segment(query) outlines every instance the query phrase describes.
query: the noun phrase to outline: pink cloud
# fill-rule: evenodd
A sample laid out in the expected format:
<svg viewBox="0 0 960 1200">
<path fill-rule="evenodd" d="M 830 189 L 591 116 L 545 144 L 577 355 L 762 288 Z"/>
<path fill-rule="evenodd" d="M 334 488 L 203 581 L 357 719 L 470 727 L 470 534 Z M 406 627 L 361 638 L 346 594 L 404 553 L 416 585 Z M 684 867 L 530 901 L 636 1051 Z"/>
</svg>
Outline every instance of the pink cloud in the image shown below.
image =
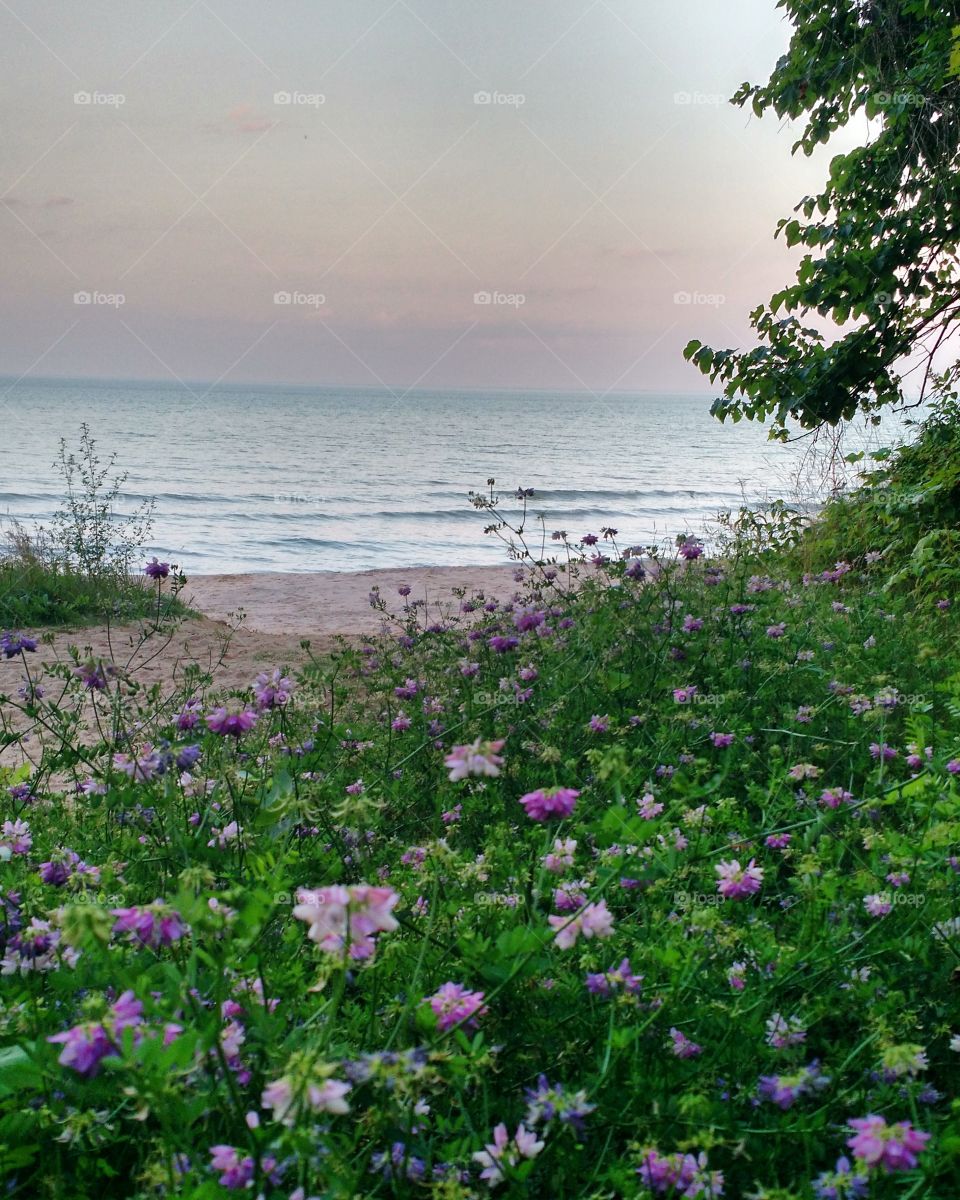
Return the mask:
<svg viewBox="0 0 960 1200">
<path fill-rule="evenodd" d="M 241 102 L 228 112 L 227 117 L 236 131 L 243 133 L 256 133 L 263 132 L 271 128 L 274 122 L 268 118 L 256 115 L 251 105 Z"/>
</svg>

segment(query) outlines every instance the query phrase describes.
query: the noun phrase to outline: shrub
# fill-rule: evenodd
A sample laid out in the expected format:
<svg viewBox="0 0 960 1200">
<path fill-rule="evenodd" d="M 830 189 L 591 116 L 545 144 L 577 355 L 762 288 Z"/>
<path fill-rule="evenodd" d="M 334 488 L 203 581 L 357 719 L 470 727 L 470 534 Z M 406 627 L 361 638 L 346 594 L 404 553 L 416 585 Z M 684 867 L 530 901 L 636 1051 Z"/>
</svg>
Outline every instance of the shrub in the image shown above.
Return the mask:
<svg viewBox="0 0 960 1200">
<path fill-rule="evenodd" d="M 7 552 L 0 557 L 0 627 L 33 627 L 152 616 L 159 623 L 165 615 L 181 614 L 185 611 L 175 595 L 183 581 L 174 568 L 173 586 L 161 601 L 158 589 L 141 572 L 142 547 L 150 535 L 154 502 L 144 502 L 127 518 L 118 517 L 116 510 L 127 475 L 116 471 L 115 455 L 103 464 L 88 426 L 82 425 L 78 452 L 70 452 L 62 438 L 56 468 L 64 483 L 65 495 L 47 530 L 39 526 L 32 534 L 15 521 L 7 532 Z"/>
<path fill-rule="evenodd" d="M 871 464 L 856 487 L 831 499 L 807 528 L 796 559 L 808 570 L 819 571 L 838 560 L 855 560 L 866 544 L 876 547 L 887 567 L 887 588 L 930 598 L 954 592 L 960 579 L 960 404 L 954 393 L 939 396 L 924 419 L 909 423 L 913 436 L 896 448 L 880 450 L 868 456 L 853 454 L 846 461 L 860 464 L 868 457 Z"/>
</svg>

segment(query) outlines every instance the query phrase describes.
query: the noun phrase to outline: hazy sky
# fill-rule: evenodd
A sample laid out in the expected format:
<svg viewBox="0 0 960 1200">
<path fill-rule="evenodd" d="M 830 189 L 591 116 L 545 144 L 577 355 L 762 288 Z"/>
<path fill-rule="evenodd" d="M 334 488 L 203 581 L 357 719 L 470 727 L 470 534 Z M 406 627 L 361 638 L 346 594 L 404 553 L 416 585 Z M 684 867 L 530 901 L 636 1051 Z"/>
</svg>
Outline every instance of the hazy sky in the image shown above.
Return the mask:
<svg viewBox="0 0 960 1200">
<path fill-rule="evenodd" d="M 748 311 L 785 281 L 793 257 L 772 235 L 776 221 L 823 177 L 825 159 L 790 159 L 793 132 L 724 103 L 741 81 L 766 79 L 789 34 L 772 0 L 288 0 L 272 5 L 260 0 L 3 0 L 0 6 L 0 80 L 4 150 L 0 164 L 0 372 L 245 382 L 277 381 L 357 385 L 699 390 L 706 385 L 680 354 L 690 336 L 728 346 L 746 341 Z"/>
</svg>

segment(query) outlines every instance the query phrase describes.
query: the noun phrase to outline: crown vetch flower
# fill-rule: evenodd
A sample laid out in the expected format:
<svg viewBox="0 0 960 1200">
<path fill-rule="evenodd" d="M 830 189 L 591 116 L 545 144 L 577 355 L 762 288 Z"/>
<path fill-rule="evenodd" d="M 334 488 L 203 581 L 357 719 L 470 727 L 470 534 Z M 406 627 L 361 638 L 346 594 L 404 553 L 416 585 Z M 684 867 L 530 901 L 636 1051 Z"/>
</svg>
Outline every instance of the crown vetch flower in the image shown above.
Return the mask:
<svg viewBox="0 0 960 1200">
<path fill-rule="evenodd" d="M 218 1182 L 228 1190 L 245 1190 L 251 1185 L 256 1173 L 256 1163 L 253 1157 L 249 1155 L 241 1157 L 241 1152 L 230 1145 L 218 1144 L 209 1148 L 211 1170 L 221 1173 Z M 265 1178 L 275 1187 L 280 1182 L 284 1168 L 272 1155 L 267 1154 L 260 1158 L 260 1168 Z"/>
<path fill-rule="evenodd" d="M 164 772 L 165 764 L 163 757 L 147 742 L 138 753 L 131 756 L 121 752 L 113 754 L 113 763 L 114 767 L 126 774 L 130 779 L 139 782 L 148 782 L 156 776 Z"/>
<path fill-rule="evenodd" d="M 545 822 L 553 817 L 566 818 L 572 813 L 580 794 L 578 790 L 565 787 L 543 788 L 523 795 L 518 802 L 525 808 L 528 817 L 539 822 Z"/>
<path fill-rule="evenodd" d="M 695 1197 L 711 1200 L 723 1196 L 723 1176 L 721 1172 L 710 1172 L 707 1168 L 708 1162 L 706 1154 L 702 1152 L 697 1156 L 678 1152 L 670 1155 L 661 1155 L 657 1149 L 647 1151 L 637 1173 L 645 1186 L 656 1195 L 662 1195 L 687 1198 L 691 1200 Z"/>
<path fill-rule="evenodd" d="M 461 983 L 447 982 L 426 1000 L 437 1017 L 439 1029 L 444 1032 L 457 1025 L 463 1024 L 469 1027 L 475 1026 L 477 1019 L 487 1013 L 487 1007 L 483 1002 L 485 994 L 481 991 L 469 991 Z"/>
<path fill-rule="evenodd" d="M 181 938 L 186 930 L 182 917 L 162 900 L 158 899 L 151 905 L 112 909 L 112 914 L 116 919 L 113 929 L 115 934 L 126 933 L 130 934 L 130 940 L 155 949 L 170 945 Z"/>
<path fill-rule="evenodd" d="M 869 1166 L 879 1166 L 887 1172 L 911 1169 L 917 1165 L 918 1158 L 932 1134 L 914 1129 L 910 1121 L 904 1121 L 889 1125 L 883 1116 L 869 1115 L 862 1118 L 851 1119 L 846 1123 L 856 1132 L 846 1143 L 857 1160 Z"/>
<path fill-rule="evenodd" d="M 257 721 L 258 715 L 255 711 L 248 709 L 243 709 L 239 711 L 230 711 L 224 706 L 219 706 L 206 716 L 206 723 L 210 731 L 222 736 L 231 736 L 238 739 L 253 728 Z"/>
<path fill-rule="evenodd" d="M 683 1032 L 675 1027 L 671 1027 L 669 1034 L 672 1052 L 677 1058 L 685 1059 L 699 1056 L 702 1052 L 702 1046 L 687 1038 Z"/>
<path fill-rule="evenodd" d="M 504 740 L 486 741 L 478 737 L 472 744 L 454 746 L 445 758 L 444 762 L 449 772 L 449 781 L 456 782 L 474 776 L 498 777 L 504 760 L 498 753 L 503 748 Z"/>
<path fill-rule="evenodd" d="M 864 897 L 862 903 L 867 913 L 871 916 L 876 917 L 880 917 L 888 915 L 892 910 L 893 904 L 889 893 L 874 893 Z"/>
<path fill-rule="evenodd" d="M 551 1084 L 545 1074 L 539 1074 L 536 1088 L 525 1088 L 527 1103 L 526 1123 L 535 1128 L 541 1124 L 548 1124 L 554 1120 L 570 1125 L 579 1137 L 583 1135 L 585 1118 L 596 1109 L 596 1105 L 589 1103 L 585 1091 L 567 1092 L 563 1084 Z"/>
<path fill-rule="evenodd" d="M 85 1078 L 92 1078 L 98 1073 L 100 1064 L 105 1057 L 119 1055 L 118 1040 L 124 1029 L 134 1027 L 142 1023 L 142 1004 L 130 989 L 121 995 L 111 1008 L 107 1017 L 101 1022 L 87 1022 L 79 1024 L 61 1033 L 48 1037 L 47 1042 L 63 1045 L 63 1049 L 58 1060 L 61 1066 L 69 1067 Z"/>
<path fill-rule="evenodd" d="M 0 859 L 3 855 L 6 850 L 10 855 L 24 855 L 32 848 L 32 836 L 29 824 L 25 821 L 18 819 L 14 821 L 4 821 L 2 828 L 2 840 L 0 840 Z"/>
<path fill-rule="evenodd" d="M 170 564 L 166 562 L 160 562 L 155 555 L 146 565 L 143 569 L 145 574 L 149 577 L 156 580 L 160 580 L 168 577 L 170 572 Z"/>
<path fill-rule="evenodd" d="M 807 1095 L 821 1089 L 829 1084 L 829 1078 L 822 1075 L 818 1061 L 814 1060 L 806 1067 L 792 1073 L 773 1076 L 764 1076 L 760 1078 L 758 1090 L 761 1097 L 773 1103 L 783 1110 L 789 1109 L 802 1096 Z"/>
<path fill-rule="evenodd" d="M 556 931 L 554 940 L 559 949 L 568 949 L 575 945 L 581 933 L 586 940 L 595 937 L 602 939 L 613 936 L 613 916 L 607 908 L 605 900 L 588 905 L 572 919 L 562 915 L 549 915 L 548 922 Z"/>
<path fill-rule="evenodd" d="M 843 804 L 849 805 L 854 803 L 854 798 L 852 794 L 841 787 L 837 787 L 829 789 L 825 789 L 821 794 L 819 802 L 822 806 L 831 809 L 835 809 L 839 807 Z"/>
<path fill-rule="evenodd" d="M 763 876 L 763 869 L 755 865 L 755 860 L 751 859 L 746 867 L 741 867 L 738 860 L 722 861 L 715 866 L 715 870 L 719 877 L 717 888 L 720 895 L 727 899 L 736 899 L 760 892 Z"/>
<path fill-rule="evenodd" d="M 97 1074 L 102 1058 L 119 1053 L 108 1033 L 101 1024 L 94 1022 L 77 1025 L 61 1033 L 48 1037 L 48 1042 L 62 1045 L 63 1049 L 58 1059 L 61 1066 L 69 1067 L 85 1078 L 91 1078 Z"/>
<path fill-rule="evenodd" d="M 11 659 L 24 652 L 35 652 L 37 648 L 37 641 L 21 633 L 8 631 L 0 635 L 0 651 L 6 659 Z"/>
<path fill-rule="evenodd" d="M 351 1083 L 328 1077 L 335 1068 L 322 1066 L 313 1068 L 310 1078 L 299 1082 L 288 1074 L 270 1083 L 263 1091 L 261 1099 L 264 1108 L 271 1109 L 273 1119 L 289 1127 L 295 1125 L 299 1109 L 308 1109 L 315 1113 L 346 1114 L 351 1110 L 346 1098 L 352 1087 Z"/>
<path fill-rule="evenodd" d="M 0 975 L 27 974 L 31 972 L 46 972 L 56 970 L 62 965 L 75 968 L 80 952 L 62 942 L 60 931 L 52 928 L 49 921 L 31 917 L 29 924 L 9 938 L 0 967 Z"/>
<path fill-rule="evenodd" d="M 837 1161 L 834 1172 L 824 1172 L 812 1183 L 816 1200 L 866 1200 L 869 1193 L 869 1178 L 864 1174 L 854 1174 L 849 1159 L 842 1155 Z"/>
<path fill-rule="evenodd" d="M 116 669 L 111 665 L 104 666 L 103 662 L 95 662 L 91 660 L 73 669 L 73 675 L 82 682 L 85 689 L 89 691 L 102 691 L 107 689 L 109 680 L 116 675 Z"/>
<path fill-rule="evenodd" d="M 552 853 L 548 853 L 542 860 L 544 868 L 554 874 L 561 874 L 567 868 L 573 865 L 575 852 L 578 844 L 575 839 L 555 839 Z"/>
<path fill-rule="evenodd" d="M 257 676 L 253 686 L 256 705 L 262 711 L 285 706 L 289 701 L 294 688 L 294 682 L 277 668 L 272 673 L 262 672 Z"/>
<path fill-rule="evenodd" d="M 628 958 L 623 958 L 618 966 L 612 967 L 605 973 L 591 973 L 586 976 L 586 987 L 592 994 L 607 996 L 615 993 L 622 988 L 626 994 L 638 994 L 642 989 L 643 976 L 634 975 Z"/>
<path fill-rule="evenodd" d="M 766 1040 L 768 1044 L 776 1049 L 782 1049 L 801 1044 L 806 1040 L 806 1030 L 800 1018 L 795 1014 L 787 1018 L 777 1011 L 766 1021 Z"/>
<path fill-rule="evenodd" d="M 293 915 L 308 924 L 308 937 L 327 953 L 342 953 L 346 946 L 351 959 L 365 959 L 371 957 L 375 949 L 375 938 L 378 933 L 394 931 L 399 926 L 391 911 L 401 899 L 391 888 L 361 884 L 348 887 L 335 885 L 314 889 L 299 889 Z"/>
<path fill-rule="evenodd" d="M 509 1137 L 506 1125 L 500 1122 L 493 1130 L 493 1143 L 486 1144 L 482 1151 L 473 1152 L 472 1159 L 483 1167 L 480 1176 L 492 1190 L 505 1180 L 504 1168 L 514 1167 L 522 1158 L 533 1159 L 543 1150 L 546 1142 L 538 1140 L 535 1133 L 527 1130 L 523 1124 L 518 1125 L 514 1138 Z"/>
</svg>

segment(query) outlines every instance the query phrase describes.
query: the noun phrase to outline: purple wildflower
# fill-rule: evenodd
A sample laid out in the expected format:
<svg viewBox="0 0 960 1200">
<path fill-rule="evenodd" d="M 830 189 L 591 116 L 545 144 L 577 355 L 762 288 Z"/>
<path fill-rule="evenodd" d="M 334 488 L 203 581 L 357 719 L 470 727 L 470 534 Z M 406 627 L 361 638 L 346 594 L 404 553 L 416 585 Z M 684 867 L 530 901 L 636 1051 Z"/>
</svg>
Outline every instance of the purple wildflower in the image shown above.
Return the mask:
<svg viewBox="0 0 960 1200">
<path fill-rule="evenodd" d="M 206 716 L 206 724 L 211 731 L 222 736 L 231 736 L 238 739 L 244 734 L 250 731 L 257 722 L 258 714 L 252 710 L 244 709 L 238 712 L 228 711 L 227 707 L 219 706 Z"/>
<path fill-rule="evenodd" d="M 37 641 L 21 633 L 16 633 L 7 631 L 0 635 L 0 650 L 6 659 L 11 659 L 24 652 L 35 652 L 37 648 Z"/>
<path fill-rule="evenodd" d="M 567 818 L 572 813 L 580 793 L 575 789 L 562 787 L 542 788 L 524 795 L 519 801 L 531 819 L 543 823 L 553 817 Z"/>
<path fill-rule="evenodd" d="M 145 574 L 152 579 L 159 580 L 167 578 L 170 572 L 170 564 L 166 562 L 160 562 L 155 555 L 149 563 L 143 568 Z"/>
<path fill-rule="evenodd" d="M 911 1121 L 903 1121 L 890 1126 L 882 1116 L 869 1115 L 867 1117 L 850 1119 L 847 1124 L 856 1132 L 847 1142 L 856 1159 L 868 1166 L 879 1166 L 886 1172 L 912 1169 L 917 1165 L 918 1157 L 931 1137 L 930 1133 L 913 1129 Z"/>
</svg>

